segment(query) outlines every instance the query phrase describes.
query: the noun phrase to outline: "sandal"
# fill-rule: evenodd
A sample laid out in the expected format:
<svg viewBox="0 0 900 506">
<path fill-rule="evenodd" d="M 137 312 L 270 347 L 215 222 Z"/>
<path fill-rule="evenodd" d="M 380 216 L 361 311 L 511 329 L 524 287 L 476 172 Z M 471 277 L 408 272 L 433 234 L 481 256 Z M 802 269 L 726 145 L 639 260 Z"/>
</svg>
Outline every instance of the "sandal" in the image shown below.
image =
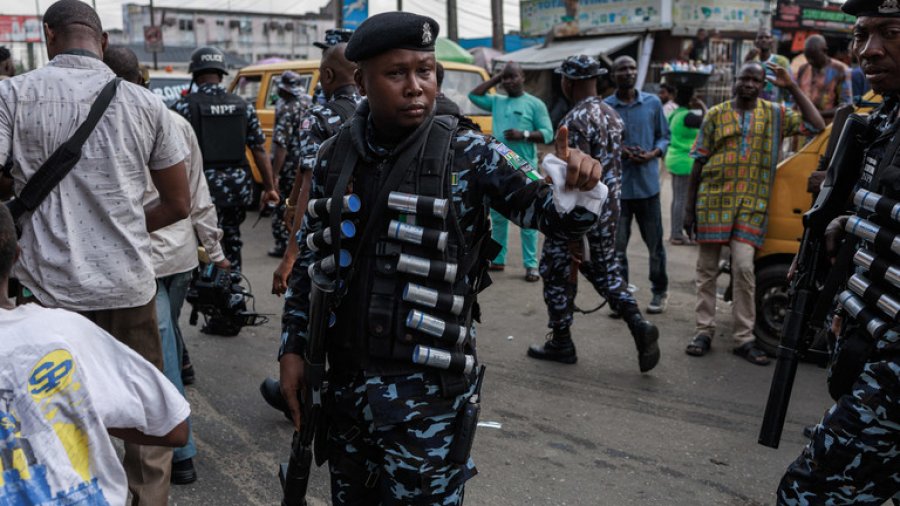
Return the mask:
<svg viewBox="0 0 900 506">
<path fill-rule="evenodd" d="M 770 360 L 764 351 L 757 347 L 754 341 L 751 341 L 733 349 L 734 354 L 747 360 L 747 361 L 756 365 L 764 366 L 770 364 Z"/>
<path fill-rule="evenodd" d="M 505 268 L 505 264 L 500 264 L 491 262 L 489 266 L 489 271 L 502 272 Z"/>
<path fill-rule="evenodd" d="M 672 245 L 685 245 L 690 244 L 689 239 L 678 237 L 674 237 L 669 239 L 669 243 Z"/>
<path fill-rule="evenodd" d="M 528 282 L 536 282 L 541 279 L 537 268 L 527 268 L 526 271 L 525 280 Z"/>
<path fill-rule="evenodd" d="M 706 334 L 701 333 L 696 335 L 690 343 L 686 346 L 685 352 L 689 355 L 699 357 L 706 355 L 710 351 L 712 338 Z"/>
</svg>

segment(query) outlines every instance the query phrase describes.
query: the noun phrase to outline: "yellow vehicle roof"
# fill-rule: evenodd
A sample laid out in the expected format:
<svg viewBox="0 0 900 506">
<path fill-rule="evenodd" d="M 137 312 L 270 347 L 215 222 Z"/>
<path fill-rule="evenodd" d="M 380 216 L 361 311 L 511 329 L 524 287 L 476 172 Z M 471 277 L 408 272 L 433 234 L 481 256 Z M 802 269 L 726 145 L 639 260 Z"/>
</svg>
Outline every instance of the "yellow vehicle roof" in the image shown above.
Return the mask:
<svg viewBox="0 0 900 506">
<path fill-rule="evenodd" d="M 238 73 L 251 73 L 269 71 L 282 71 L 291 70 L 299 68 L 318 68 L 320 61 L 319 59 L 309 59 L 305 60 L 296 60 L 258 65 L 252 65 L 241 68 Z M 454 70 L 467 70 L 481 73 L 485 70 L 479 66 L 455 62 L 441 61 L 445 69 Z"/>
</svg>

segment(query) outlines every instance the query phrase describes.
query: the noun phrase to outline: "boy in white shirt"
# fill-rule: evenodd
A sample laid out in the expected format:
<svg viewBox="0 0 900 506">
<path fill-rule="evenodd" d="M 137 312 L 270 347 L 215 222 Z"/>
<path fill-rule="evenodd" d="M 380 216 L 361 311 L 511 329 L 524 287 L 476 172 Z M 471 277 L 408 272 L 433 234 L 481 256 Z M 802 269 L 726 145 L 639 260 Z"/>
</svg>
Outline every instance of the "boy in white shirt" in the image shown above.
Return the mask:
<svg viewBox="0 0 900 506">
<path fill-rule="evenodd" d="M 116 455 L 108 434 L 141 445 L 180 446 L 186 442 L 188 430 L 186 420 L 190 412 L 189 405 L 158 369 L 84 317 L 63 309 L 48 309 L 32 303 L 17 307 L 7 296 L 9 272 L 18 255 L 14 225 L 6 206 L 0 204 L 0 467 L 4 470 L 0 484 L 0 504 L 125 504 L 127 493 L 125 472 Z"/>
</svg>

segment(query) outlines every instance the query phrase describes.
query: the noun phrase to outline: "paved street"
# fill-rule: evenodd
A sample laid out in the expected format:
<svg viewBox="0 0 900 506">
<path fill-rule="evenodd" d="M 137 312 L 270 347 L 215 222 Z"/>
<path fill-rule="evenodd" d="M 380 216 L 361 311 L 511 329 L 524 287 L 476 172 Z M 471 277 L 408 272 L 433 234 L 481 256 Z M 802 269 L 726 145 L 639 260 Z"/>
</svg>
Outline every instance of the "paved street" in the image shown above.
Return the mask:
<svg viewBox="0 0 900 506">
<path fill-rule="evenodd" d="M 639 374 L 634 344 L 623 321 L 608 318 L 606 309 L 577 318 L 573 331 L 580 361 L 574 366 L 538 362 L 524 356 L 527 345 L 542 341 L 547 330 L 540 283 L 525 283 L 519 258 L 517 230 L 512 230 L 510 265 L 481 299 L 485 322 L 478 328 L 479 356 L 487 366 L 481 421 L 497 422 L 501 428 L 480 427 L 473 452 L 480 474 L 467 485 L 466 505 L 754 505 L 773 504 L 773 493 L 785 467 L 803 447 L 802 427 L 816 421 L 830 404 L 824 381 L 824 370 L 801 364 L 781 448 L 775 451 L 756 444 L 757 433 L 774 366 L 756 367 L 730 353 L 730 309 L 720 311 L 720 331 L 707 358 L 688 357 L 682 350 L 693 332 L 693 277 L 696 248 L 668 246 L 670 287 L 669 311 L 650 318 L 661 328 L 662 363 L 648 375 Z M 245 225 L 245 263 L 260 312 L 273 314 L 267 326 L 246 329 L 234 338 L 206 336 L 186 323 L 190 307 L 185 307 L 183 326 L 197 373 L 197 383 L 187 392 L 194 412 L 193 425 L 199 453 L 196 462 L 200 479 L 195 484 L 172 488 L 175 505 L 272 505 L 280 502 L 276 465 L 287 457 L 292 430 L 281 414 L 267 407 L 256 389 L 266 375 L 277 375 L 275 356 L 279 340 L 281 301 L 270 294 L 271 273 L 278 262 L 264 255 L 272 242 L 267 219 L 250 228 L 257 215 L 251 214 Z M 636 295 L 643 309 L 650 300 L 646 251 L 635 228 L 630 249 L 633 282 L 641 288 Z M 314 505 L 325 504 L 329 496 L 326 469 L 316 469 L 310 492 Z M 593 307 L 599 298 L 582 279 L 578 301 L 580 307 Z"/>
</svg>

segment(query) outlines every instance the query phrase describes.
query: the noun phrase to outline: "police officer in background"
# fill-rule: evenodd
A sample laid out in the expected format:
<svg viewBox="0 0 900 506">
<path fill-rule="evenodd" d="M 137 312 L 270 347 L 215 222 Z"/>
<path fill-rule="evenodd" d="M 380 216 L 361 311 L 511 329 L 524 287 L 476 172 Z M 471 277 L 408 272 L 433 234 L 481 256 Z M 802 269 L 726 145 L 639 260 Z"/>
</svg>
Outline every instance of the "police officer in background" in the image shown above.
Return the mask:
<svg viewBox="0 0 900 506">
<path fill-rule="evenodd" d="M 306 210 L 311 185 L 312 171 L 321 144 L 336 133 L 344 122 L 351 116 L 362 99 L 359 94 L 354 79 L 356 64 L 347 60 L 345 56 L 346 44 L 353 32 L 349 30 L 327 30 L 324 42 L 315 42 L 314 45 L 323 49 L 319 72 L 319 83 L 327 99 L 326 104 L 317 104 L 308 109 L 302 118 L 298 143 L 298 152 L 300 176 L 295 181 L 286 205 L 291 218 L 286 218 L 286 222 L 291 229 L 293 237 L 301 227 L 301 221 Z M 287 282 L 298 252 L 297 241 L 290 241 L 280 264 L 274 273 L 272 294 L 283 294 L 288 287 Z"/>
<path fill-rule="evenodd" d="M 854 221 L 861 218 L 881 227 L 882 233 L 872 241 L 859 239 L 856 235 L 844 235 L 845 246 L 854 258 L 848 265 L 835 264 L 831 270 L 844 268 L 857 273 L 847 282 L 848 290 L 838 296 L 841 306 L 833 328 L 838 338 L 829 376 L 831 394 L 839 399 L 813 431 L 810 442 L 782 478 L 777 494 L 778 505 L 853 504 L 880 505 L 891 498 L 900 499 L 900 373 L 900 331 L 895 314 L 885 313 L 887 299 L 899 300 L 898 257 L 883 240 L 895 238 L 900 231 L 895 212 L 885 213 L 883 207 L 872 213 L 870 205 L 856 205 L 854 215 L 837 218 L 826 231 L 826 246 L 835 244 L 849 219 L 854 231 L 870 229 Z M 900 200 L 900 125 L 897 118 L 900 101 L 900 8 L 896 0 L 849 0 L 841 7 L 844 12 L 858 17 L 853 32 L 853 47 L 873 90 L 885 99 L 869 117 L 870 141 L 866 143 L 863 171 L 858 187 L 895 201 Z M 846 388 L 840 388 L 836 381 L 846 376 Z M 867 200 L 878 198 L 870 193 Z"/>
<path fill-rule="evenodd" d="M 273 275 L 272 294 L 282 295 L 288 288 L 288 280 L 299 250 L 296 234 L 300 228 L 307 205 L 316 157 L 322 143 L 336 133 L 344 122 L 351 116 L 362 99 L 359 94 L 354 80 L 355 64 L 345 58 L 346 44 L 353 32 L 349 30 L 327 30 L 325 40 L 313 44 L 323 49 L 319 72 L 319 83 L 328 101 L 324 104 L 317 104 L 308 109 L 301 120 L 298 150 L 300 177 L 296 178 L 290 195 L 286 202 L 286 221 L 291 230 L 292 240 L 288 242 L 283 258 Z M 270 406 L 286 412 L 287 407 L 282 397 L 278 381 L 267 377 L 260 386 L 260 392 Z"/>
<path fill-rule="evenodd" d="M 267 252 L 269 256 L 280 258 L 284 255 L 291 228 L 285 223 L 285 200 L 289 196 L 298 172 L 299 146 L 298 140 L 300 135 L 301 119 L 306 108 L 312 100 L 301 83 L 301 77 L 293 71 L 285 71 L 279 78 L 277 86 L 278 99 L 275 105 L 275 123 L 272 142 L 273 158 L 272 166 L 281 200 L 272 217 L 272 231 L 276 246 Z"/>
<path fill-rule="evenodd" d="M 593 226 L 598 216 L 579 205 L 566 214 L 556 211 L 551 188 L 529 164 L 492 138 L 458 126 L 454 117 L 433 115 L 436 91 L 434 43 L 439 29 L 434 19 L 406 12 L 390 12 L 370 17 L 357 28 L 346 48 L 347 59 L 360 63 L 355 78 L 361 94 L 366 98 L 348 124 L 321 146 L 314 169 L 311 200 L 352 192 L 361 199 L 361 211 L 345 216 L 356 221 L 357 235 L 340 243 L 353 256 L 350 266 L 336 272 L 341 281 L 333 326 L 327 332 L 329 372 L 327 447 L 334 504 L 462 504 L 464 482 L 476 473 L 466 451 L 457 459 L 448 458 L 448 451 L 458 437 L 457 415 L 474 390 L 475 350 L 471 322 L 479 317 L 474 297 L 484 285 L 483 275 L 496 250 L 490 244 L 489 205 L 522 227 L 538 228 L 550 236 L 575 240 Z M 324 248 L 315 253 L 303 240 L 292 274 L 292 287 L 286 295 L 280 363 L 282 391 L 298 427 L 300 419 L 298 397 L 309 322 L 310 265 L 317 272 L 325 269 L 334 252 Z M 600 180 L 600 164 L 580 151 L 572 150 L 559 165 L 567 186 L 574 190 L 591 190 Z M 306 216 L 300 237 L 323 231 L 323 217 Z M 445 368 L 432 359 L 438 355 L 449 358 Z"/>
<path fill-rule="evenodd" d="M 577 274 L 570 271 L 576 266 L 600 294 L 605 297 L 614 311 L 623 317 L 637 346 L 640 372 L 650 371 L 659 362 L 658 330 L 652 323 L 644 319 L 634 298 L 627 290 L 615 252 L 616 227 L 619 216 L 619 197 L 621 186 L 622 121 L 614 109 L 597 96 L 597 78 L 607 73 L 591 56 L 580 55 L 570 57 L 555 71 L 562 76 L 561 87 L 566 99 L 576 104 L 559 123 L 568 127 L 570 145 L 588 153 L 603 166 L 603 182 L 609 190 L 599 222 L 585 237 L 588 251 L 584 251 L 584 241 L 570 242 L 549 237 L 544 242 L 539 271 L 544 281 L 544 299 L 548 309 L 550 333 L 544 345 L 532 345 L 527 352 L 529 357 L 571 364 L 578 359 L 570 330 L 573 320 L 574 301 L 577 290 Z"/>
<path fill-rule="evenodd" d="M 245 146 L 249 148 L 263 179 L 264 192 L 260 200 L 261 207 L 279 202 L 279 197 L 274 185 L 271 166 L 265 150 L 265 137 L 254 107 L 242 98 L 225 90 L 222 80 L 227 71 L 224 52 L 214 47 L 202 47 L 193 52 L 189 68 L 197 90 L 180 99 L 172 108 L 190 122 L 196 134 L 202 150 L 205 174 L 218 216 L 219 226 L 224 232 L 222 244 L 233 273 L 238 278 L 241 270 L 241 239 L 240 226 L 246 217 L 246 207 L 251 204 L 253 183 L 245 153 Z"/>
</svg>

